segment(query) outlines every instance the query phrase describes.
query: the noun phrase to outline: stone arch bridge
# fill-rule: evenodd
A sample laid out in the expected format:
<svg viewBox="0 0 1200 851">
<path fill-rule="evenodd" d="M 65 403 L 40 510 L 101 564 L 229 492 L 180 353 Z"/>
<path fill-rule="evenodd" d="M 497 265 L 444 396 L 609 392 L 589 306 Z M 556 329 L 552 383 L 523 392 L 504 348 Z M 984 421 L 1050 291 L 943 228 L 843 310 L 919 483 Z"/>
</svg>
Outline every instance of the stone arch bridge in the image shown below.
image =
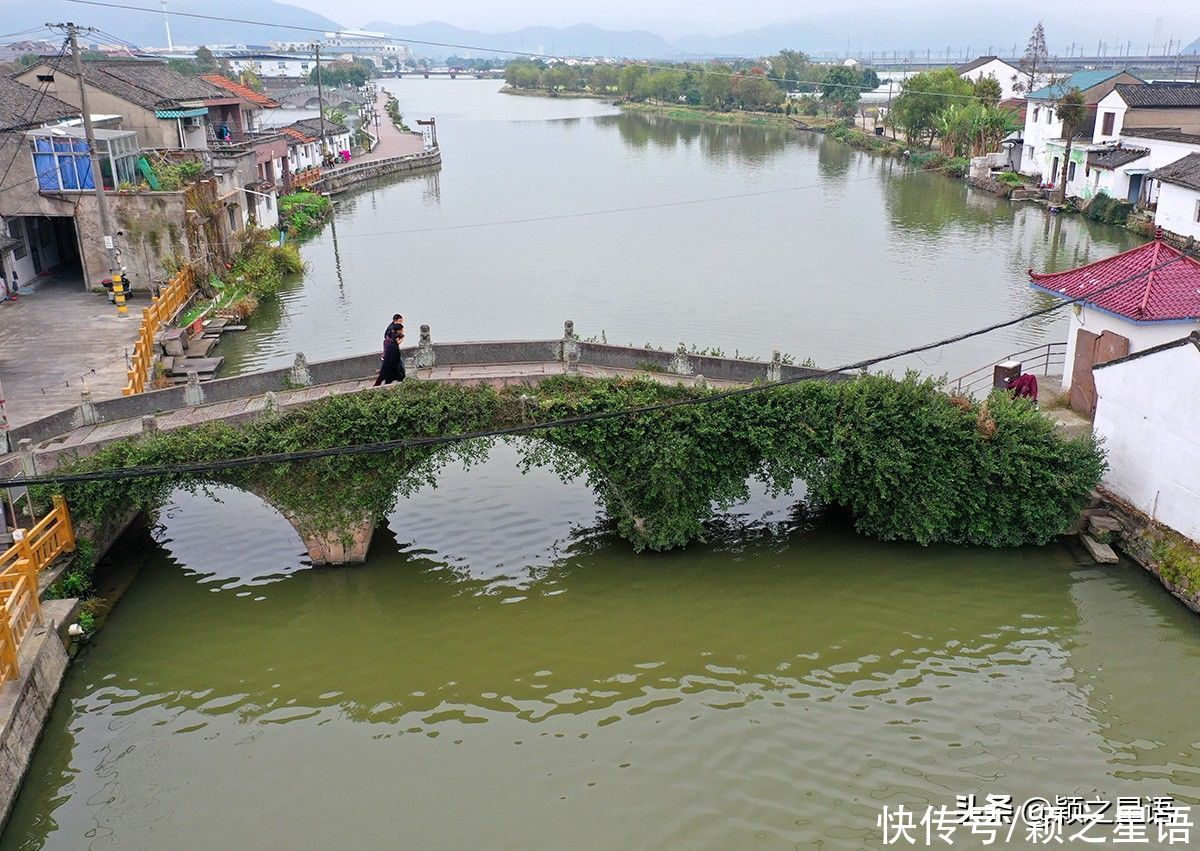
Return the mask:
<svg viewBox="0 0 1200 851">
<path fill-rule="evenodd" d="M 186 385 L 97 402 L 84 389 L 79 405 L 9 431 L 7 452 L 0 457 L 0 477 L 43 475 L 87 457 L 115 443 L 144 434 L 163 434 L 216 422 L 245 423 L 269 413 L 291 410 L 320 400 L 372 390 L 379 359 L 376 353 L 313 363 L 298 353 L 292 366 L 202 383 L 193 374 Z M 410 380 L 448 384 L 534 387 L 551 376 L 640 377 L 675 386 L 729 388 L 755 383 L 812 377 L 840 380 L 850 376 L 829 376 L 818 369 L 787 364 L 777 351 L 768 362 L 691 353 L 681 344 L 674 352 L 580 340 L 568 320 L 561 337 L 541 340 L 434 344 L 428 326 L 422 326 L 418 345 L 403 349 Z M 329 523 L 313 524 L 303 505 L 290 504 L 284 491 L 267 480 L 215 474 L 204 481 L 233 485 L 254 493 L 286 516 L 304 542 L 314 565 L 364 561 L 379 517 L 374 512 L 347 513 L 332 530 Z M 371 475 L 346 475 L 331 461 L 324 469 L 314 464 L 298 475 L 313 475 L 313 490 L 336 489 L 345 478 L 362 478 L 369 489 Z M 422 464 L 437 464 L 437 453 L 431 452 L 396 463 L 388 475 L 403 476 Z M 628 504 L 630 495 L 620 493 L 620 483 L 608 481 L 601 496 Z M 114 538 L 137 514 L 132 511 L 104 536 Z M 360 473 L 376 461 L 366 456 L 351 462 Z M 584 458 L 575 473 L 596 477 Z M 633 510 L 624 513 L 629 523 L 636 525 L 643 520 Z M 570 458 L 561 454 L 550 462 L 570 466 Z M 346 498 L 347 505 L 360 505 L 360 499 Z"/>
</svg>

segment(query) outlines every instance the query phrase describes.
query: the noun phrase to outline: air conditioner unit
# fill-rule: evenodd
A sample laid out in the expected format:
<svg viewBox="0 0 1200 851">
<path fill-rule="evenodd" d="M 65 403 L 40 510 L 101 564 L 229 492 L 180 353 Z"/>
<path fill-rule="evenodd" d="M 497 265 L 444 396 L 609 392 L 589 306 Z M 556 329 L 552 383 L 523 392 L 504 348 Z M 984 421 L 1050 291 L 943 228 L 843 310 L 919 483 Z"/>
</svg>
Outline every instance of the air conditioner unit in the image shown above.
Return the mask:
<svg viewBox="0 0 1200 851">
<path fill-rule="evenodd" d="M 198 116 L 194 117 L 189 117 L 184 120 L 184 126 L 188 128 L 199 128 L 203 126 L 203 118 Z"/>
</svg>

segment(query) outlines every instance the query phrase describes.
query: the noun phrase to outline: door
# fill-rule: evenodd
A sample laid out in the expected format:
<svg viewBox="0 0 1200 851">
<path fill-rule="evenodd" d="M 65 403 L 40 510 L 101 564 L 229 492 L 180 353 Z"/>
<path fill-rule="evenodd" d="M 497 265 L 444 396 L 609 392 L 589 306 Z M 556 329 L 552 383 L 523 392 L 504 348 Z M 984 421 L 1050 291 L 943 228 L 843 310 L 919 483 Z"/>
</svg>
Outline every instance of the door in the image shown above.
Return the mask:
<svg viewBox="0 0 1200 851">
<path fill-rule="evenodd" d="M 1052 161 L 1051 175 L 1049 181 L 1050 185 L 1055 185 L 1057 183 L 1060 159 L 1058 157 L 1054 157 Z"/>
<path fill-rule="evenodd" d="M 1094 382 L 1093 367 L 1127 355 L 1129 351 L 1129 342 L 1128 338 L 1110 331 L 1105 331 L 1098 335 L 1084 329 L 1079 329 L 1077 333 L 1070 397 L 1070 407 L 1078 413 L 1091 419 L 1095 412 L 1097 399 Z"/>
<path fill-rule="evenodd" d="M 1129 176 L 1129 190 L 1127 196 L 1127 200 L 1131 203 L 1136 204 L 1140 197 L 1144 177 L 1141 173 Z"/>
</svg>

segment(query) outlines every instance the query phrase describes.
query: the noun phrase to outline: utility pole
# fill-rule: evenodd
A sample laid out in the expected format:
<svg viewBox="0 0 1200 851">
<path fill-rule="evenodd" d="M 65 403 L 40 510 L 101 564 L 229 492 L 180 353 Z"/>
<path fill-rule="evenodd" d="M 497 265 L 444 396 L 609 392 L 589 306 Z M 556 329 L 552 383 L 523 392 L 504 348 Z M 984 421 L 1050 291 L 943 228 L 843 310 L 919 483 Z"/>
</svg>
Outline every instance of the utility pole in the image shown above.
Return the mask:
<svg viewBox="0 0 1200 851">
<path fill-rule="evenodd" d="M 77 38 L 79 28 L 73 23 L 53 25 L 66 30 L 72 51 L 74 66 L 79 88 L 81 115 L 88 147 L 93 182 L 105 248 L 107 253 L 110 277 L 118 315 L 122 317 L 128 316 L 128 309 L 125 303 L 125 286 L 105 191 L 103 175 L 97 151 L 92 120 L 89 112 L 82 60 Z"/>
<path fill-rule="evenodd" d="M 321 67 L 320 48 L 320 43 L 316 41 L 313 45 L 315 53 L 319 107 L 320 115 L 321 144 L 322 158 L 328 153 L 328 147 L 326 139 L 325 106 L 324 108 L 322 73 Z"/>
<path fill-rule="evenodd" d="M 161 4 L 165 29 L 166 30 L 167 46 L 169 52 L 173 51 L 173 46 L 169 20 L 169 16 L 167 8 L 167 0 L 161 0 Z"/>
</svg>

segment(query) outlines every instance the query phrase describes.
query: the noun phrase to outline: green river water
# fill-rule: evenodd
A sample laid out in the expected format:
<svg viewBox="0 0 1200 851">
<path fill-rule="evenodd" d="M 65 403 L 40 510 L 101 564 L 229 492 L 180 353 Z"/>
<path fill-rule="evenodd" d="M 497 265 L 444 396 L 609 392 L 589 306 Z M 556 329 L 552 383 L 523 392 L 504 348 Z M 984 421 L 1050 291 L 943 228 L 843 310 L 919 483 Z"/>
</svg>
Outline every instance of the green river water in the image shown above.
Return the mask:
<svg viewBox="0 0 1200 851">
<path fill-rule="evenodd" d="M 502 444 L 471 470 L 451 464 L 438 483 L 399 503 L 362 567 L 312 569 L 287 521 L 252 496 L 228 489 L 174 496 L 154 527 L 131 529 L 111 557 L 138 573 L 101 630 L 73 662 L 0 845 L 4 848 L 561 847 L 878 847 L 881 807 L 953 804 L 956 794 L 1167 796 L 1200 804 L 1200 622 L 1136 566 L 1082 567 L 1068 546 L 993 551 L 885 544 L 857 537 L 841 517 L 811 514 L 801 499 L 757 496 L 714 523 L 708 542 L 666 555 L 635 555 L 603 526 L 589 490 L 538 468 L 522 476 L 514 449 Z M 566 317 L 612 340 L 696 341 L 763 353 L 782 347 L 826 365 L 1027 309 L 1038 302 L 1021 278 L 1024 267 L 1074 264 L 1133 244 L 1128 234 L 1009 205 L 828 143 L 764 128 L 686 127 L 585 102 L 500 97 L 492 83 L 400 81 L 406 116 L 436 111 L 447 162 L 442 174 L 373 188 L 343 199 L 336 226 L 305 245 L 310 275 L 226 350 L 237 369 L 287 362 L 298 347 L 314 358 L 371 348 L 394 303 L 453 338 L 552 336 Z M 517 218 L 534 209 L 594 208 L 736 191 L 786 182 L 819 184 L 815 196 L 765 195 L 741 205 L 550 223 L 466 228 L 364 241 L 372 232 Z M 1057 318 L 971 349 L 927 357 L 930 372 L 954 371 L 1062 334 Z"/>
</svg>

